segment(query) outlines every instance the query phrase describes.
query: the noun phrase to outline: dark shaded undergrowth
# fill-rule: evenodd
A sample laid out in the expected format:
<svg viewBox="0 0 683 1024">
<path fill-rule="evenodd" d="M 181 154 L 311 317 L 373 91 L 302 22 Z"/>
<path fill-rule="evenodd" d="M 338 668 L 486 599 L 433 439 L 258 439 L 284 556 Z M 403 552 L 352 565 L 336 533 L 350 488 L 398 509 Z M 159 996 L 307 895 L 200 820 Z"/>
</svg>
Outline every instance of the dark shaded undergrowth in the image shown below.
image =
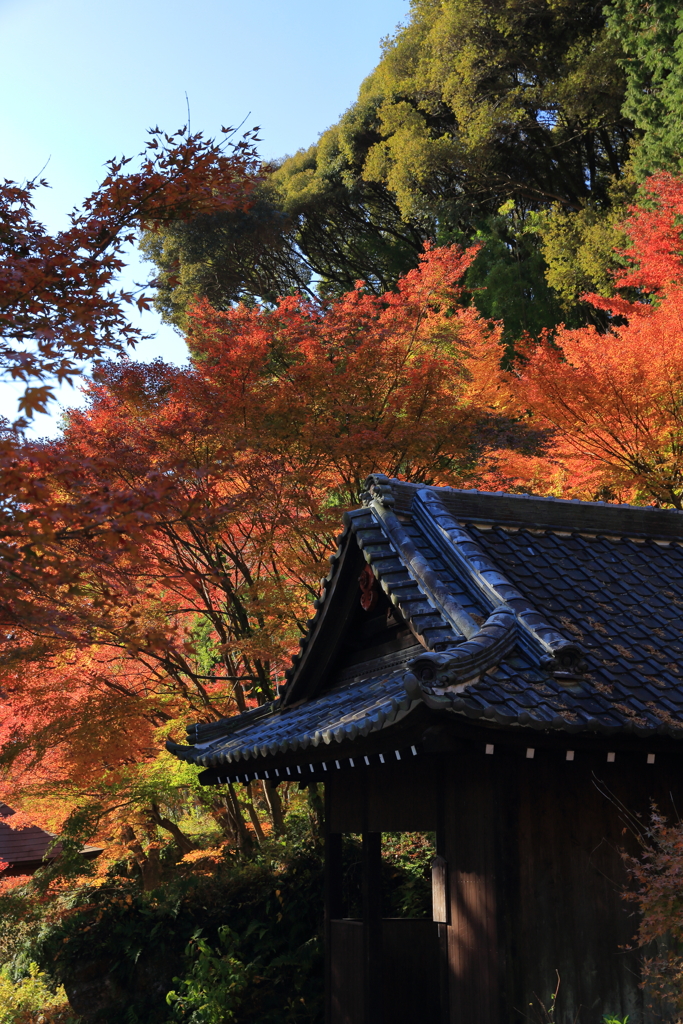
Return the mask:
<svg viewBox="0 0 683 1024">
<path fill-rule="evenodd" d="M 318 1024 L 323 1020 L 323 844 L 320 817 L 301 801 L 286 818 L 287 837 L 269 837 L 247 856 L 227 847 L 198 849 L 183 857 L 172 842 L 162 850 L 162 884 L 148 892 L 132 862 L 112 862 L 98 874 L 69 876 L 68 858 L 59 867 L 47 868 L 18 888 L 7 888 L 0 896 L 0 961 L 18 984 L 40 971 L 40 991 L 64 989 L 70 1004 L 59 1019 L 90 1024 Z M 434 850 L 431 834 L 388 834 L 382 837 L 384 916 L 424 916 L 430 913 L 430 865 Z M 361 836 L 349 836 L 345 842 L 344 870 L 345 916 L 361 916 Z M 54 1019 L 37 997 L 29 1012 L 9 1016 L 9 1024 L 33 1024 L 42 1014 L 46 1023 Z M 73 857 L 73 864 L 82 872 L 82 857 Z"/>
<path fill-rule="evenodd" d="M 22 977 L 31 962 L 38 965 L 54 987 L 63 984 L 72 1008 L 87 1024 L 220 1024 L 237 1019 L 242 1024 L 315 1024 L 322 1019 L 323 982 L 322 955 L 322 846 L 317 836 L 303 822 L 298 829 L 291 822 L 289 839 L 269 841 L 248 861 L 232 855 L 199 857 L 190 864 L 179 863 L 159 888 L 144 892 L 138 878 L 112 873 L 77 885 L 58 886 L 43 895 L 32 883 L 1 898 L 0 915 L 5 932 L 15 937 L 6 944 L 15 976 Z"/>
</svg>

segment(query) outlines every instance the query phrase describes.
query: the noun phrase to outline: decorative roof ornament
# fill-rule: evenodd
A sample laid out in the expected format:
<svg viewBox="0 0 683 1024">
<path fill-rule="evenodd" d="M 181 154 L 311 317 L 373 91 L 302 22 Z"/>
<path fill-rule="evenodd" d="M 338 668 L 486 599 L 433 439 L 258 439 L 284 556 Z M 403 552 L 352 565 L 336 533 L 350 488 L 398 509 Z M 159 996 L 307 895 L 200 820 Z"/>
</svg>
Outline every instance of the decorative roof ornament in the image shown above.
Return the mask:
<svg viewBox="0 0 683 1024">
<path fill-rule="evenodd" d="M 361 493 L 361 500 L 364 506 L 369 507 L 376 501 L 388 509 L 392 507 L 396 504 L 396 499 L 392 489 L 390 478 L 381 473 L 376 473 L 367 477 L 364 483 L 364 489 Z"/>
<path fill-rule="evenodd" d="M 475 635 L 454 649 L 442 652 L 423 652 L 408 663 L 409 672 L 404 675 L 403 682 L 407 693 L 413 699 L 424 699 L 438 690 L 475 682 L 479 676 L 494 666 L 510 652 L 516 643 L 518 633 L 515 612 L 505 604 L 494 610 Z"/>
</svg>

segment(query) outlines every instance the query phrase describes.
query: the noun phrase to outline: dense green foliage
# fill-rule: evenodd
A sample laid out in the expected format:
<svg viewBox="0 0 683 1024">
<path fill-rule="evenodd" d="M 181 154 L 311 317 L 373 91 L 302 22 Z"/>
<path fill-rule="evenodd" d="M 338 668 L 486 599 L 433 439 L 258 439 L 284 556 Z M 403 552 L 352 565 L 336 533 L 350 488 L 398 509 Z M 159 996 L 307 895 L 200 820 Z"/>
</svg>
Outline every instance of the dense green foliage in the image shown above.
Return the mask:
<svg viewBox="0 0 683 1024">
<path fill-rule="evenodd" d="M 626 75 L 626 90 L 623 111 L 634 123 L 640 137 L 634 153 L 634 166 L 639 178 L 663 169 L 679 174 L 683 168 L 683 122 L 680 117 L 683 100 L 683 10 L 677 0 L 614 0 L 607 12 L 610 33 L 622 46 L 624 54 L 619 63 Z"/>
<path fill-rule="evenodd" d="M 561 320 L 582 323 L 588 312 L 578 299 L 586 288 L 609 289 L 605 274 L 614 241 L 612 225 L 623 211 L 624 188 L 619 186 L 634 135 L 630 114 L 622 110 L 627 82 L 615 12 L 609 32 L 601 7 L 585 0 L 413 0 L 407 24 L 385 42 L 382 61 L 362 85 L 356 103 L 309 149 L 267 168 L 251 212 L 205 217 L 145 239 L 144 248 L 158 266 L 158 306 L 166 317 L 182 328 L 188 303 L 197 292 L 222 309 L 238 298 L 266 300 L 314 284 L 325 294 L 348 290 L 359 277 L 378 292 L 393 286 L 399 274 L 415 264 L 423 242 L 479 241 L 484 248 L 468 279 L 481 312 L 504 319 L 509 339 L 556 325 Z M 580 274 L 566 273 L 579 251 Z"/>
<path fill-rule="evenodd" d="M 75 1024 L 75 1020 L 69 1007 L 63 987 L 54 992 L 47 983 L 45 973 L 40 971 L 37 964 L 30 963 L 27 975 L 15 982 L 6 969 L 0 969 L 0 1024 L 27 1024 L 36 1020 L 43 1024 Z"/>
<path fill-rule="evenodd" d="M 146 892 L 134 864 L 112 862 L 105 875 L 46 887 L 40 876 L 0 896 L 0 922 L 4 927 L 3 956 L 7 981 L 14 979 L 19 994 L 39 966 L 42 987 L 63 985 L 73 1009 L 86 1020 L 106 1024 L 174 1024 L 179 1021 L 208 1024 L 216 1020 L 230 1020 L 234 1010 L 243 1024 L 278 1024 L 319 1021 L 322 1002 L 322 849 L 315 820 L 308 815 L 305 800 L 287 818 L 288 839 L 270 838 L 249 858 L 228 849 L 198 851 L 187 861 L 181 861 L 174 843 L 165 843 L 161 880 L 155 889 Z M 17 921 L 24 922 L 17 936 L 11 935 Z M 211 1016 L 214 1003 L 224 1016 Z"/>
<path fill-rule="evenodd" d="M 294 796 L 286 820 L 286 836 L 266 838 L 247 856 L 230 847 L 198 847 L 186 858 L 168 836 L 162 841 L 160 882 L 147 891 L 134 859 L 111 860 L 103 874 L 74 878 L 67 860 L 63 878 L 55 866 L 0 894 L 0 993 L 7 991 L 18 1011 L 6 1024 L 27 1024 L 22 1012 L 55 1009 L 55 1024 L 68 1024 L 65 997 L 85 1024 L 221 1024 L 236 1019 L 242 1024 L 317 1024 L 322 1019 L 323 981 L 322 958 L 323 846 L 320 834 L 320 798 L 315 788 Z M 430 866 L 434 853 L 433 836 L 416 833 L 383 836 L 383 888 L 386 916 L 429 916 L 431 904 Z M 361 849 L 358 836 L 345 843 L 347 914 L 361 915 Z M 216 842 L 210 823 L 202 844 Z"/>
</svg>

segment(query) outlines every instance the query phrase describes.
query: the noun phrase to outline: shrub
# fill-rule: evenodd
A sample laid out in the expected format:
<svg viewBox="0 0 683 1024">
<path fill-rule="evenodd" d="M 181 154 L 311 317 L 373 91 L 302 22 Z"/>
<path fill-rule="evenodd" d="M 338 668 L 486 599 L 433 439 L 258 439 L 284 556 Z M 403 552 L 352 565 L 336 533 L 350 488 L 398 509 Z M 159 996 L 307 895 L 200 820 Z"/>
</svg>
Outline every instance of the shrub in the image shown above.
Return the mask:
<svg viewBox="0 0 683 1024">
<path fill-rule="evenodd" d="M 37 963 L 30 963 L 28 976 L 14 982 L 6 969 L 0 970 L 0 1024 L 72 1024 L 76 1020 L 71 1012 L 63 986 L 53 992 L 48 985 L 45 973 L 40 971 Z"/>
<path fill-rule="evenodd" d="M 258 862 L 217 863 L 211 873 L 176 879 L 149 893 L 130 880 L 114 879 L 102 886 L 86 885 L 64 897 L 59 913 L 53 908 L 38 938 L 31 943 L 31 954 L 56 982 L 64 985 L 72 1007 L 88 1021 L 121 1024 L 121 1020 L 158 1024 L 174 1021 L 211 1022 L 220 1011 L 227 1022 L 234 1007 L 239 1009 L 239 1024 L 311 1024 L 320 1019 L 322 1003 L 322 863 L 319 850 L 284 850 L 273 844 L 269 857 L 264 854 Z M 239 986 L 229 972 L 248 979 L 249 985 Z M 219 989 L 209 992 L 207 986 L 213 977 Z M 165 998 L 170 990 L 174 992 L 170 1008 Z"/>
<path fill-rule="evenodd" d="M 643 953 L 643 985 L 649 997 L 657 1001 L 674 1020 L 683 1013 L 683 822 L 669 824 L 654 805 L 649 824 L 639 835 L 641 850 L 640 857 L 623 856 L 634 887 L 624 892 L 624 898 L 635 903 L 639 912 L 639 922 L 636 943 Z"/>
</svg>

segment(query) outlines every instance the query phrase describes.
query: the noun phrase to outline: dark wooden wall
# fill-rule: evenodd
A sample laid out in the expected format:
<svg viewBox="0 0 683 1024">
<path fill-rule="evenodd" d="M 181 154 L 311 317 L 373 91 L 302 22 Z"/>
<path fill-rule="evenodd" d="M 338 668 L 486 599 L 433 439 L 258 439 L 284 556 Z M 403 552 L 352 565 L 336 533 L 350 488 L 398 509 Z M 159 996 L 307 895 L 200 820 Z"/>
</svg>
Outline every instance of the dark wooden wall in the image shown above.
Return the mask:
<svg viewBox="0 0 683 1024">
<path fill-rule="evenodd" d="M 405 831 L 434 831 L 437 826 L 437 788 L 436 765 L 433 758 L 414 757 L 387 764 L 332 774 L 326 786 L 329 811 L 327 827 L 332 833 L 347 833 Z"/>
<path fill-rule="evenodd" d="M 674 764 L 647 765 L 645 752 L 618 754 L 614 763 L 607 763 L 606 753 L 577 753 L 575 761 L 567 762 L 565 748 L 536 750 L 531 760 L 523 747 L 510 750 L 496 746 L 494 755 L 470 752 L 448 757 L 445 791 L 446 855 L 450 868 L 451 908 L 448 947 L 450 975 L 450 1021 L 483 1024 L 513 1024 L 545 1020 L 543 1006 L 549 1009 L 559 976 L 556 1022 L 601 1024 L 604 1014 L 630 1015 L 631 1024 L 649 1021 L 639 983 L 639 955 L 627 949 L 638 925 L 631 905 L 621 898 L 627 879 L 621 851 L 637 852 L 637 844 L 628 823 L 633 812 L 646 822 L 652 800 L 673 817 L 676 790 L 683 797 Z"/>
<path fill-rule="evenodd" d="M 328 827 L 333 832 L 438 831 L 440 851 L 448 863 L 450 922 L 442 929 L 442 940 L 422 941 L 420 957 L 409 957 L 416 944 L 409 927 L 383 935 L 384 960 L 389 950 L 399 978 L 405 972 L 425 975 L 424 955 L 435 958 L 430 991 L 438 989 L 439 946 L 448 968 L 442 1020 L 458 1024 L 519 1024 L 542 1021 L 560 976 L 556 1021 L 560 1024 L 601 1024 L 604 1014 L 630 1015 L 630 1024 L 652 1024 L 661 1017 L 647 1011 L 639 984 L 639 955 L 627 949 L 637 925 L 632 906 L 621 898 L 627 880 L 621 852 L 638 848 L 629 827 L 629 814 L 640 814 L 644 824 L 653 800 L 675 820 L 675 805 L 683 808 L 683 789 L 674 755 L 657 755 L 656 765 L 646 764 L 646 751 L 617 752 L 615 763 L 607 763 L 606 751 L 576 752 L 574 761 L 566 762 L 566 746 L 535 750 L 533 759 L 527 758 L 525 746 L 510 748 L 496 743 L 494 755 L 486 755 L 483 744 L 461 748 L 461 752 L 420 757 L 396 764 L 333 776 L 328 787 Z M 341 951 L 341 932 L 331 951 L 340 971 L 350 972 L 352 956 Z M 341 1024 L 369 1024 L 358 1008 L 349 1016 L 334 1018 Z M 404 1018 L 396 1008 L 383 1021 L 393 1023 Z M 383 1001 L 387 1010 L 390 990 L 385 983 Z M 419 1023 L 435 1020 L 435 1007 Z"/>
</svg>

